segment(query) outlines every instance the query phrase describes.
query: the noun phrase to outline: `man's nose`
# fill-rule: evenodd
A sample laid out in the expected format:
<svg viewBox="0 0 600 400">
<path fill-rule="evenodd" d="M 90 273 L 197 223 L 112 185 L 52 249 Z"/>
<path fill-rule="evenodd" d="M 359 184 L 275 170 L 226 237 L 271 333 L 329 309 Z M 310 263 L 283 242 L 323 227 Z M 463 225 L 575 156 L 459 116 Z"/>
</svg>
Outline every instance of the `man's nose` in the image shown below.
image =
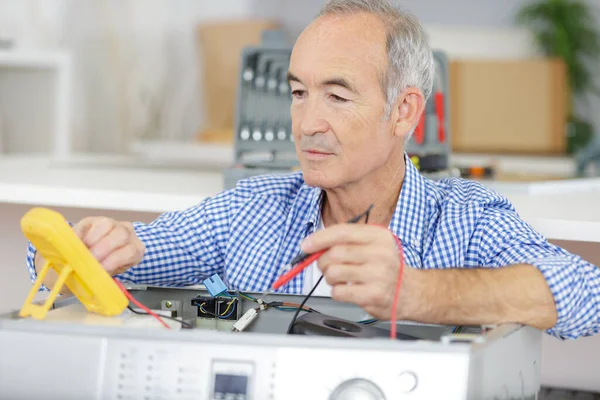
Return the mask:
<svg viewBox="0 0 600 400">
<path fill-rule="evenodd" d="M 325 133 L 328 129 L 328 124 L 322 114 L 322 105 L 319 104 L 319 100 L 315 98 L 308 100 L 304 111 L 301 115 L 300 128 L 302 134 L 309 136 L 320 133 Z"/>
</svg>

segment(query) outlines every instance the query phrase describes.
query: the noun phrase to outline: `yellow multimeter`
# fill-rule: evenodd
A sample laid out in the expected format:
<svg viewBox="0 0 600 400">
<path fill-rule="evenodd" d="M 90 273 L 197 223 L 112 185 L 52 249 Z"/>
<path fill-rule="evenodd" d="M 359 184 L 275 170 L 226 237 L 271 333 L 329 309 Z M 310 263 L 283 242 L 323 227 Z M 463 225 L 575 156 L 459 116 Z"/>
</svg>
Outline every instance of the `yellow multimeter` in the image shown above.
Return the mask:
<svg viewBox="0 0 600 400">
<path fill-rule="evenodd" d="M 21 228 L 25 236 L 35 247 L 38 253 L 44 258 L 45 262 L 19 314 L 22 318 L 30 316 L 35 319 L 44 319 L 61 289 L 65 284 L 89 311 L 106 316 L 120 315 L 126 308 L 129 303 L 125 295 L 114 281 L 107 271 L 103 268 L 61 214 L 45 208 L 33 208 L 25 214 L 21 220 Z M 57 272 L 58 278 L 45 302 L 40 305 L 33 304 L 33 300 L 51 268 Z"/>
</svg>

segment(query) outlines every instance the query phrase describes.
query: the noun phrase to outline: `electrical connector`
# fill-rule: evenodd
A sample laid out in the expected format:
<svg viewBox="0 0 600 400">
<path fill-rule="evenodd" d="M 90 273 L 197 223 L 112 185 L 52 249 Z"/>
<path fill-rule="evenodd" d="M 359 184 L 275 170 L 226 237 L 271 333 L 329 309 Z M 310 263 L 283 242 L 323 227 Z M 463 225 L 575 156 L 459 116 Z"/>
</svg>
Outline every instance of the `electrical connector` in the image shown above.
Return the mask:
<svg viewBox="0 0 600 400">
<path fill-rule="evenodd" d="M 216 297 L 221 294 L 227 291 L 227 287 L 218 275 L 217 273 L 209 278 L 203 281 L 204 285 L 212 297 Z"/>
<path fill-rule="evenodd" d="M 238 332 L 240 332 L 244 330 L 257 318 L 258 314 L 257 310 L 253 308 L 251 308 L 234 324 L 232 330 Z"/>
<path fill-rule="evenodd" d="M 257 302 L 259 304 L 261 312 L 267 309 L 268 308 L 268 304 L 263 300 L 262 299 L 258 299 Z"/>
</svg>

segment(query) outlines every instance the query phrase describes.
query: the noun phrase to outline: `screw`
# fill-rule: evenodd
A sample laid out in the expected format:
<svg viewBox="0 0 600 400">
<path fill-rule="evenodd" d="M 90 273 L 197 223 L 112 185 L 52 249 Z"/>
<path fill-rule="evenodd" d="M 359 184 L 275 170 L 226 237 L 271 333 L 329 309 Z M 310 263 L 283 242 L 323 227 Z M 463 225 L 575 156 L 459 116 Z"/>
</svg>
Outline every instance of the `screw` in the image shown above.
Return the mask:
<svg viewBox="0 0 600 400">
<path fill-rule="evenodd" d="M 165 304 L 166 308 L 170 308 L 172 307 L 172 303 L 169 301 L 165 302 Z"/>
</svg>

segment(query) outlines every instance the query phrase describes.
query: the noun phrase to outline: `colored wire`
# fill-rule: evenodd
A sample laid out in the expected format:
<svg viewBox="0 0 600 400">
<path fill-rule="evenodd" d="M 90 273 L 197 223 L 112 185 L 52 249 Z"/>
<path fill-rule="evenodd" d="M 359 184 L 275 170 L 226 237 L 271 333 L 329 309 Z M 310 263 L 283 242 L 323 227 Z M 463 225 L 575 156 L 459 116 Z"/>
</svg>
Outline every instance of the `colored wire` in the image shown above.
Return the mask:
<svg viewBox="0 0 600 400">
<path fill-rule="evenodd" d="M 289 305 L 284 305 L 282 306 L 270 306 L 273 308 L 277 309 L 281 311 L 295 311 L 299 309 L 299 305 L 293 305 L 295 306 Z M 302 306 L 302 311 L 310 312 L 320 314 L 320 312 L 310 307 L 308 307 L 304 306 L 303 308 Z"/>
<path fill-rule="evenodd" d="M 200 303 L 202 304 L 197 305 L 197 302 L 195 305 L 197 306 L 201 313 L 210 315 L 216 318 L 217 317 L 221 319 L 226 319 L 230 317 L 235 311 L 236 307 L 232 307 L 235 302 L 236 304 L 237 300 L 238 299 L 234 297 L 228 304 L 226 309 L 219 315 L 216 314 L 205 309 L 206 302 Z"/>
<path fill-rule="evenodd" d="M 121 290 L 130 301 L 143 310 L 148 314 L 152 316 L 159 321 L 162 325 L 168 329 L 170 329 L 169 325 L 168 325 L 155 313 L 136 299 L 127 290 L 117 279 L 114 279 L 114 280 Z"/>
<path fill-rule="evenodd" d="M 263 302 L 269 308 L 275 308 L 282 311 L 294 311 L 300 307 L 300 304 L 287 302 L 280 302 L 274 301 L 269 303 Z M 242 292 L 238 292 L 239 296 L 248 300 L 256 303 L 260 303 L 258 299 L 247 294 Z M 305 306 L 301 308 L 304 310 L 304 311 L 318 313 L 320 314 L 320 312 L 310 307 Z"/>
<path fill-rule="evenodd" d="M 394 234 L 393 235 L 395 240 L 400 254 L 400 269 L 396 285 L 395 292 L 394 301 L 392 305 L 391 317 L 390 338 L 392 339 L 396 339 L 397 321 L 397 310 L 399 298 L 400 290 L 402 284 L 404 272 L 404 257 L 402 244 L 399 238 Z"/>
<path fill-rule="evenodd" d="M 226 319 L 230 317 L 236 309 L 236 307 L 232 307 L 230 311 L 225 315 L 221 314 L 222 315 L 218 317 L 221 319 Z M 226 311 L 224 312 L 227 312 L 233 303 L 234 302 L 231 302 Z"/>
<path fill-rule="evenodd" d="M 204 307 L 207 304 L 204 302 L 198 306 L 200 311 L 204 314 L 208 314 L 212 316 L 216 317 L 216 314 L 206 310 Z"/>
<path fill-rule="evenodd" d="M 324 276 L 325 275 L 321 275 L 321 276 L 317 282 L 313 287 L 306 297 L 304 299 L 296 311 L 288 327 L 287 334 L 290 334 L 294 324 L 300 312 L 303 308 L 308 299 L 310 298 L 322 280 Z"/>
<path fill-rule="evenodd" d="M 299 310 L 300 304 L 295 303 L 283 302 L 277 302 L 273 301 L 275 302 L 265 303 L 268 308 L 274 308 L 280 311 L 291 312 Z M 243 298 L 256 303 L 260 303 L 258 299 L 252 296 L 242 292 L 237 292 L 238 295 Z M 365 320 L 359 321 L 357 322 L 366 325 L 379 322 L 379 319 L 369 319 Z M 316 313 L 321 314 L 319 311 L 311 307 L 304 306 L 302 309 L 303 311 Z"/>
<path fill-rule="evenodd" d="M 241 292 L 238 292 L 238 295 L 248 300 L 258 303 L 258 299 L 255 298 L 251 296 Z"/>
<path fill-rule="evenodd" d="M 366 319 L 368 320 L 362 320 L 357 322 L 361 324 L 367 325 L 379 322 L 379 320 L 377 319 Z"/>
<path fill-rule="evenodd" d="M 173 317 L 165 316 L 160 316 L 161 319 L 167 319 L 175 321 L 179 323 L 184 327 L 189 329 L 193 329 L 194 327 L 190 324 L 179 319 Z M 136 314 L 143 315 L 148 315 L 147 312 L 135 310 L 130 306 L 128 306 L 128 309 L 132 312 Z"/>
<path fill-rule="evenodd" d="M 320 312 L 312 308 L 307 306 L 303 306 L 299 304 L 295 303 L 283 302 L 282 305 L 282 307 L 294 308 L 294 309 L 299 308 L 303 308 L 301 309 L 308 312 L 312 312 L 320 314 Z"/>
<path fill-rule="evenodd" d="M 236 302 L 236 299 L 233 300 L 229 302 L 227 307 L 223 313 L 222 312 L 221 316 L 225 316 L 230 310 L 234 302 Z M 229 317 L 233 311 L 232 309 L 231 311 L 225 318 Z"/>
</svg>

